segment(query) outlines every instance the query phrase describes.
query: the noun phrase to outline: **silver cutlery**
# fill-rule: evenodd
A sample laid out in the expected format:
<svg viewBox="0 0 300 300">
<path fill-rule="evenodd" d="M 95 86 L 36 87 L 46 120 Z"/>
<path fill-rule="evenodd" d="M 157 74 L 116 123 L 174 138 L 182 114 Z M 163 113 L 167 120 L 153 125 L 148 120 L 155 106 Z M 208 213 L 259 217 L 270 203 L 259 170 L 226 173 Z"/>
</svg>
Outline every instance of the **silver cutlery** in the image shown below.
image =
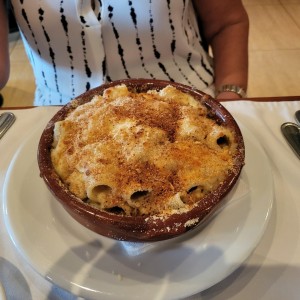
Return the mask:
<svg viewBox="0 0 300 300">
<path fill-rule="evenodd" d="M 300 125 L 300 110 L 299 110 L 295 112 L 295 118 L 298 125 Z"/>
<path fill-rule="evenodd" d="M 295 116 L 296 122 L 299 124 L 296 124 L 292 122 L 286 122 L 281 125 L 281 130 L 285 138 L 289 145 L 298 157 L 300 160 L 300 110 L 296 111 Z"/>
<path fill-rule="evenodd" d="M 5 112 L 1 114 L 0 115 L 0 139 L 2 138 L 7 131 L 12 125 L 14 122 L 16 118 L 14 114 L 10 112 Z"/>
<path fill-rule="evenodd" d="M 1 282 L 0 283 L 0 300 L 6 300 L 6 296 L 4 288 Z"/>
</svg>

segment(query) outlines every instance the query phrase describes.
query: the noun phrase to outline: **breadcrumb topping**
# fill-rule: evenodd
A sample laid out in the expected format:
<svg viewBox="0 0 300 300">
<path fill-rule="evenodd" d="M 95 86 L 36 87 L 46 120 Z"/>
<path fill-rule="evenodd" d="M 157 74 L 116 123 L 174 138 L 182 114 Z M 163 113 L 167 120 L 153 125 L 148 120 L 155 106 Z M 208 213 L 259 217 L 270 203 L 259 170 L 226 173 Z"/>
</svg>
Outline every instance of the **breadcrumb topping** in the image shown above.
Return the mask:
<svg viewBox="0 0 300 300">
<path fill-rule="evenodd" d="M 105 90 L 103 94 L 94 97 L 91 101 L 76 108 L 63 120 L 55 123 L 53 147 L 51 151 L 51 157 L 55 170 L 71 192 L 88 204 L 111 213 L 132 216 L 142 215 L 149 216 L 157 215 L 162 216 L 185 212 L 191 209 L 206 195 L 219 186 L 234 166 L 234 157 L 237 147 L 232 130 L 220 124 L 210 116 L 208 109 L 190 95 L 182 92 L 170 85 L 159 91 L 153 90 L 143 93 L 133 93 L 123 84 Z"/>
</svg>

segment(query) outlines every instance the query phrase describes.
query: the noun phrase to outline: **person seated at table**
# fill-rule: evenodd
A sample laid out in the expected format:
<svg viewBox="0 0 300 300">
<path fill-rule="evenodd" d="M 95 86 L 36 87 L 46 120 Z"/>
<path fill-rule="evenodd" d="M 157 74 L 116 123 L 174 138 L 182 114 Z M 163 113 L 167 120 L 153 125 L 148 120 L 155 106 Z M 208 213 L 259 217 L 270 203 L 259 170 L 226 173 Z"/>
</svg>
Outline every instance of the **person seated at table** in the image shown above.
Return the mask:
<svg viewBox="0 0 300 300">
<path fill-rule="evenodd" d="M 80 94 L 105 82 L 127 78 L 144 78 L 170 80 L 192 86 L 219 99 L 239 99 L 247 88 L 248 66 L 248 42 L 249 20 L 241 0 L 206 1 L 202 0 L 167 1 L 157 0 L 92 0 L 88 1 L 72 0 L 34 0 L 28 1 L 10 0 L 30 62 L 32 66 L 36 82 L 35 105 L 51 105 L 64 104 Z M 1 40 L 0 53 L 0 89 L 6 84 L 9 69 L 9 62 L 4 13 L 5 8 L 3 0 L 0 0 L 0 36 Z M 209 54 L 207 44 L 211 47 L 212 58 Z"/>
<path fill-rule="evenodd" d="M 0 91 L 5 85 L 9 77 L 9 57 L 8 38 L 8 27 L 7 20 L 5 12 L 5 5 L 3 0 L 0 0 L 0 36 L 1 40 L 0 47 Z M 3 101 L 3 99 L 1 93 L 0 94 L 0 106 L 2 105 Z"/>
</svg>

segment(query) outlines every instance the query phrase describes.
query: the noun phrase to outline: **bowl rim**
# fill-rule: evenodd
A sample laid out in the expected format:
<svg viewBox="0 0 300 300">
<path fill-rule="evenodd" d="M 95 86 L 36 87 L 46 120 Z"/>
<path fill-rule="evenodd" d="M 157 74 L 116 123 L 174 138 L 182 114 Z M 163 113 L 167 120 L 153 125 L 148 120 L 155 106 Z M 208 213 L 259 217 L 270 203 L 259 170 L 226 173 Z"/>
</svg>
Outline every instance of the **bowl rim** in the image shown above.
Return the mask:
<svg viewBox="0 0 300 300">
<path fill-rule="evenodd" d="M 111 231 L 106 234 L 100 233 L 101 234 L 118 240 L 139 241 L 153 241 L 171 238 L 179 235 L 197 226 L 204 217 L 212 213 L 234 186 L 239 177 L 245 161 L 245 147 L 241 131 L 236 121 L 226 108 L 219 102 L 208 95 L 195 88 L 179 83 L 162 80 L 136 79 L 123 79 L 104 84 L 80 95 L 61 108 L 50 120 L 42 132 L 38 146 L 37 157 L 38 164 L 40 171 L 40 176 L 45 182 L 48 188 L 57 200 L 63 205 L 65 209 L 83 225 L 89 227 L 84 217 L 90 218 L 93 223 L 106 222 Z M 115 86 L 120 84 L 124 84 L 131 90 L 145 91 L 152 89 L 160 90 L 170 84 L 183 92 L 190 94 L 214 112 L 219 120 L 235 131 L 235 136 L 239 149 L 235 157 L 235 166 L 234 170 L 230 172 L 224 181 L 213 191 L 201 199 L 193 208 L 186 212 L 172 214 L 166 217 L 144 216 L 127 216 L 115 214 L 98 209 L 84 202 L 79 198 L 72 194 L 62 182 L 53 167 L 50 155 L 50 151 L 53 140 L 53 130 L 55 122 L 63 119 L 73 110 L 78 106 L 88 102 L 96 95 L 102 94 L 105 89 Z M 125 237 L 123 230 L 130 230 L 135 226 L 135 232 L 128 232 Z M 195 220 L 193 225 L 191 221 L 189 227 L 181 223 L 184 219 L 186 225 L 188 221 Z M 114 231 L 116 226 L 121 227 L 122 232 Z M 175 227 L 171 225 L 178 223 L 182 225 Z"/>
</svg>

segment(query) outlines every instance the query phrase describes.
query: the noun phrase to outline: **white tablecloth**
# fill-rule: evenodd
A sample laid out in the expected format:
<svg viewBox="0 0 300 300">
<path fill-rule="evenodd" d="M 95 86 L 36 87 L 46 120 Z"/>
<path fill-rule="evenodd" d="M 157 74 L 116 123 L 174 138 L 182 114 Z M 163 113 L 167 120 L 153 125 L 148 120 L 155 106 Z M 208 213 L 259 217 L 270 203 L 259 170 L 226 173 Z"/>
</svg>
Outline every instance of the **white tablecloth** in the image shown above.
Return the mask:
<svg viewBox="0 0 300 300">
<path fill-rule="evenodd" d="M 300 161 L 286 143 L 280 131 L 280 125 L 284 122 L 293 120 L 295 111 L 300 109 L 300 101 L 267 102 L 237 101 L 222 103 L 230 112 L 251 131 L 262 146 L 269 157 L 274 179 L 275 196 L 272 214 L 265 233 L 257 247 L 247 260 L 234 272 L 221 282 L 197 295 L 192 296 L 188 299 L 244 299 L 273 299 L 300 299 Z M 0 227 L 0 281 L 4 287 L 8 299 L 40 299 L 77 299 L 73 295 L 53 285 L 34 271 L 21 257 L 11 241 L 3 220 L 2 209 L 2 195 L 3 185 L 7 169 L 15 152 L 36 124 L 46 123 L 60 107 L 40 107 L 38 108 L 13 110 L 17 118 L 13 126 L 0 141 L 0 186 L 1 190 L 0 199 L 1 210 Z"/>
</svg>

